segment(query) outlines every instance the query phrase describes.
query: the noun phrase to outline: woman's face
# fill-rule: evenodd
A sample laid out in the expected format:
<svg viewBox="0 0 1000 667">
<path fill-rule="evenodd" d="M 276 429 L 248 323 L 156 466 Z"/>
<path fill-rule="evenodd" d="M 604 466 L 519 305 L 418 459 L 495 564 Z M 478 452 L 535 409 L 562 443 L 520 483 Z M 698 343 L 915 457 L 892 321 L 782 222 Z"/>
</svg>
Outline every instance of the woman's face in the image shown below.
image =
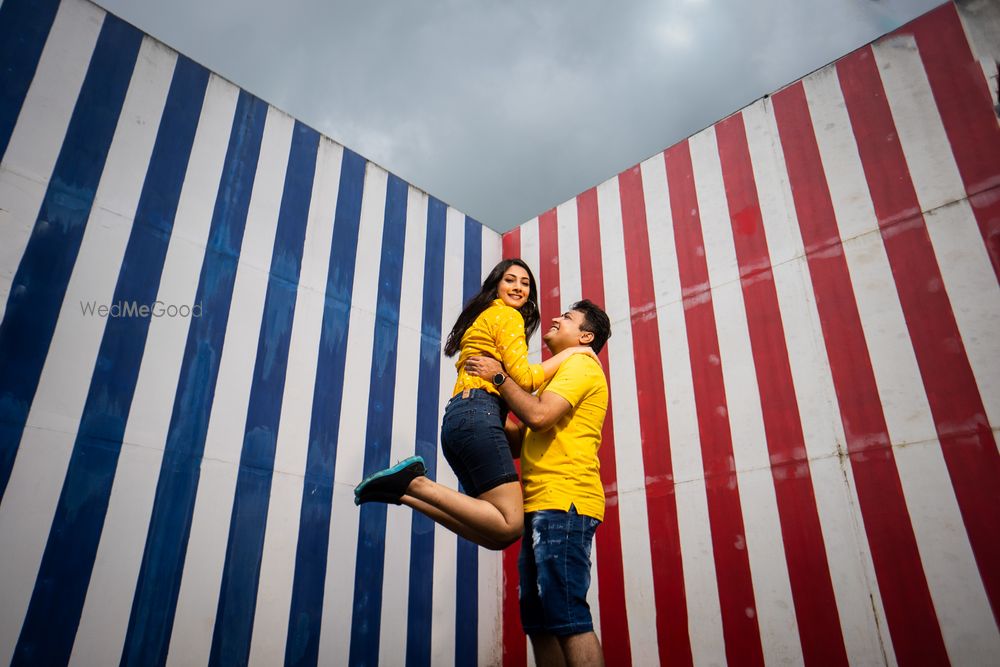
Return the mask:
<svg viewBox="0 0 1000 667">
<path fill-rule="evenodd" d="M 523 267 L 516 265 L 511 265 L 502 277 L 497 288 L 499 298 L 507 305 L 519 310 L 527 300 L 530 293 L 530 280 L 527 272 Z"/>
</svg>

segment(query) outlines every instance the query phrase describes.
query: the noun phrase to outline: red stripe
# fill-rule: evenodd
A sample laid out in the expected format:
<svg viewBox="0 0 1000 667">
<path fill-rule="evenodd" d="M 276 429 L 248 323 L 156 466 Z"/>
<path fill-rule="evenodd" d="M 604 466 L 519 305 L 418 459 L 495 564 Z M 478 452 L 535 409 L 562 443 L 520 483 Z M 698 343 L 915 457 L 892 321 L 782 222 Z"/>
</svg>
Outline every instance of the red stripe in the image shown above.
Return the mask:
<svg viewBox="0 0 1000 667">
<path fill-rule="evenodd" d="M 642 179 L 640 169 L 637 165 L 619 175 L 624 242 L 631 317 L 632 339 L 635 368 L 650 540 L 659 656 L 661 664 L 692 664 L 692 660 L 680 544 L 658 326 Z"/>
<path fill-rule="evenodd" d="M 942 277 L 905 160 L 871 48 L 862 49 L 841 60 L 836 66 L 899 298 L 955 493 L 995 618 L 1000 610 L 1000 489 L 1000 457 L 947 293 L 941 287 Z"/>
<path fill-rule="evenodd" d="M 897 34 L 912 34 L 916 41 L 933 94 L 974 214 L 985 242 L 996 275 L 1000 281 L 1000 194 L 997 190 L 1000 185 L 1000 134 L 993 100 L 981 66 L 972 53 L 954 3 L 948 2 L 900 29 Z"/>
<path fill-rule="evenodd" d="M 519 226 L 505 233 L 502 237 L 502 249 L 503 259 L 511 259 L 520 257 L 521 231 Z"/>
<path fill-rule="evenodd" d="M 764 663 L 745 536 L 745 532 L 736 472 L 723 376 L 721 371 L 719 347 L 689 146 L 686 140 L 665 151 L 665 159 L 691 363 L 713 545 L 727 658 L 730 664 L 760 665 Z"/>
<path fill-rule="evenodd" d="M 783 541 L 804 660 L 807 665 L 846 665 L 848 661 L 816 503 L 785 338 L 742 114 L 735 114 L 715 126 L 747 317 L 747 321 L 776 496 Z"/>
<path fill-rule="evenodd" d="M 609 665 L 630 665 L 632 660 L 625 600 L 620 519 L 619 513 L 612 402 L 609 397 L 609 405 L 602 433 L 602 445 L 599 451 L 602 480 L 604 484 L 607 502 L 603 525 L 596 531 L 598 582 L 598 595 L 601 614 L 601 630 L 605 659 Z M 596 189 L 592 188 L 577 196 L 582 296 L 602 306 L 605 302 L 598 206 Z M 599 355 L 608 378 L 609 394 L 611 389 L 608 353 L 606 346 Z"/>
<path fill-rule="evenodd" d="M 892 450 L 833 209 L 802 84 L 798 82 L 771 96 L 796 212 L 805 247 L 811 279 L 840 411 L 861 511 L 897 660 L 901 664 L 949 664 L 917 549 Z"/>
<path fill-rule="evenodd" d="M 502 551 L 503 590 L 502 611 L 502 667 L 524 667 L 527 663 L 527 640 L 522 628 L 520 620 L 518 592 L 518 559 L 521 545 L 520 541 Z M 520 257 L 520 228 L 515 228 L 502 236 L 502 251 L 504 259 Z M 519 460 L 514 462 L 520 477 Z"/>
<path fill-rule="evenodd" d="M 538 272 L 539 288 L 540 329 L 543 334 L 548 329 L 550 320 L 562 312 L 560 296 L 559 255 L 558 242 L 557 213 L 555 208 L 539 216 L 539 263 Z M 551 354 L 546 346 L 542 345 L 542 357 L 547 359 Z"/>
</svg>

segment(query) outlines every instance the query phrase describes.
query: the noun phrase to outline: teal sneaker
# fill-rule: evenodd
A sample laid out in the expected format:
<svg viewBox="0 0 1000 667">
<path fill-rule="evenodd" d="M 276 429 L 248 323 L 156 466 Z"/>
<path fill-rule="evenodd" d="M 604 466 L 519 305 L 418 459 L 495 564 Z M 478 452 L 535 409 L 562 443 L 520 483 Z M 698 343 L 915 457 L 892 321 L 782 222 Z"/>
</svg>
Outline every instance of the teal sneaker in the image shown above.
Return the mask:
<svg viewBox="0 0 1000 667">
<path fill-rule="evenodd" d="M 426 466 L 421 456 L 412 456 L 401 461 L 393 466 L 375 473 L 367 477 L 354 489 L 356 506 L 369 502 L 384 502 L 398 505 L 408 486 L 413 479 L 426 474 Z"/>
</svg>

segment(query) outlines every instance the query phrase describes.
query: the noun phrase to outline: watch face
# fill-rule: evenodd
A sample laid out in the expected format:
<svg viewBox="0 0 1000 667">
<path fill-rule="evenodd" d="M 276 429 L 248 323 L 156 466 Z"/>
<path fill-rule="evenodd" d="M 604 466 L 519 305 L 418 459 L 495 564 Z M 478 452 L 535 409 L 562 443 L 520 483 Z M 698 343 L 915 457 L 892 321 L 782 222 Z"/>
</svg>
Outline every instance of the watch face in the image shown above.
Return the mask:
<svg viewBox="0 0 1000 667">
<path fill-rule="evenodd" d="M 498 373 L 493 376 L 492 382 L 493 380 L 494 385 L 499 386 L 505 381 L 506 377 L 503 373 Z"/>
</svg>

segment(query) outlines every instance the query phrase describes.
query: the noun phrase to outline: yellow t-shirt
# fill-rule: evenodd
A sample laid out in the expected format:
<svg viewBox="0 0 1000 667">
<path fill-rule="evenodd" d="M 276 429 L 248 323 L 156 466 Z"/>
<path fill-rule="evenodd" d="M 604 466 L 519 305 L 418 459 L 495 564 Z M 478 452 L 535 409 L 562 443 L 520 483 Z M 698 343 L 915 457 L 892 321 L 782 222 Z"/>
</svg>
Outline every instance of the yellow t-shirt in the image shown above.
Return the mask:
<svg viewBox="0 0 1000 667">
<path fill-rule="evenodd" d="M 597 362 L 587 355 L 576 354 L 563 363 L 550 381 L 542 386 L 539 393 L 552 391 L 567 400 L 573 407 L 550 429 L 540 432 L 527 428 L 522 444 L 521 465 L 525 512 L 552 509 L 568 511 L 571 504 L 575 506 L 578 513 L 603 520 L 605 508 L 605 496 L 601 480 L 598 453 L 601 443 L 601 433 L 608 405 L 608 386 L 603 370 Z"/>
<path fill-rule="evenodd" d="M 499 393 L 490 380 L 467 374 L 465 370 L 465 363 L 471 356 L 485 356 L 494 358 L 502 363 L 509 378 L 528 391 L 533 392 L 544 382 L 544 372 L 540 364 L 529 364 L 527 356 L 528 352 L 523 317 L 518 310 L 507 305 L 499 297 L 476 318 L 463 335 L 459 357 L 456 363 L 458 374 L 452 397 L 466 389 L 483 389 L 494 394 Z"/>
</svg>

